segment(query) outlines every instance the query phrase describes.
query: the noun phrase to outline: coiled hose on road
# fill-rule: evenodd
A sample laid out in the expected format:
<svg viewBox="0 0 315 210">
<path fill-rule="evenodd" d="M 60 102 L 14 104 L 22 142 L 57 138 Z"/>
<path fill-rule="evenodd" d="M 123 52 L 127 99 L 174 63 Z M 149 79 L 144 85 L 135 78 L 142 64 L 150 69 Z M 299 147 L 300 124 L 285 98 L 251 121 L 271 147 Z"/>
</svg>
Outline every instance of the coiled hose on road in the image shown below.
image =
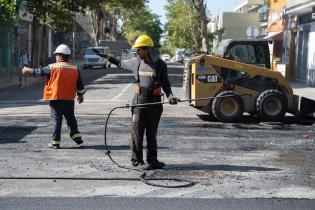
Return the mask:
<svg viewBox="0 0 315 210">
<path fill-rule="evenodd" d="M 186 179 L 174 178 L 164 178 L 166 177 L 160 178 L 148 178 L 147 176 L 147 172 L 139 168 L 134 167 L 130 167 L 121 165 L 114 160 L 111 155 L 111 151 L 108 149 L 107 138 L 107 127 L 109 120 L 110 117 L 114 110 L 119 109 L 148 106 L 170 103 L 168 102 L 157 102 L 153 103 L 149 103 L 132 105 L 128 105 L 128 104 L 124 106 L 114 107 L 109 113 L 107 117 L 105 125 L 104 138 L 105 154 L 109 157 L 112 162 L 120 168 L 136 171 L 141 172 L 141 176 L 140 174 L 139 180 L 148 185 L 157 187 L 172 188 L 180 188 L 193 186 L 195 183 Z M 151 181 L 159 181 L 157 180 L 163 181 L 184 182 L 184 184 L 176 185 L 166 185 L 158 184 Z"/>
<path fill-rule="evenodd" d="M 102 181 L 115 180 L 119 180 L 123 181 L 124 180 L 137 181 L 139 180 L 148 185 L 152 186 L 168 188 L 177 188 L 190 187 L 196 184 L 191 181 L 186 179 L 174 178 L 148 178 L 145 171 L 137 168 L 133 168 L 126 166 L 121 165 L 114 160 L 110 155 L 111 151 L 108 149 L 107 138 L 107 126 L 109 122 L 109 119 L 114 110 L 119 109 L 144 106 L 148 106 L 162 104 L 166 104 L 170 102 L 157 102 L 155 103 L 149 103 L 143 104 L 129 105 L 114 107 L 109 113 L 107 117 L 105 125 L 104 138 L 104 146 L 105 154 L 109 157 L 112 162 L 120 168 L 137 171 L 142 172 L 139 178 L 108 178 L 78 177 L 41 177 L 39 176 L 35 177 L 31 176 L 23 177 L 7 177 L 1 176 L 0 179 L 5 180 L 93 180 Z M 163 181 L 184 182 L 184 184 L 178 185 L 164 185 L 153 183 L 153 181 L 159 181 L 157 180 Z M 202 98 L 194 99 L 180 100 L 177 102 L 187 102 L 212 99 L 219 98 L 215 96 L 213 97 Z M 218 96 L 221 97 L 231 97 L 230 95 Z M 246 95 L 251 96 L 251 94 L 241 94 L 238 96 Z"/>
<path fill-rule="evenodd" d="M 129 105 L 114 107 L 109 113 L 107 117 L 105 125 L 104 138 L 105 155 L 109 157 L 112 162 L 120 168 L 136 171 L 140 172 L 141 174 L 139 178 L 139 180 L 143 182 L 148 185 L 152 186 L 168 188 L 177 188 L 190 187 L 194 185 L 195 183 L 191 181 L 186 179 L 176 178 L 168 178 L 164 177 L 160 178 L 148 178 L 147 176 L 147 172 L 143 170 L 138 168 L 121 165 L 114 160 L 111 155 L 111 151 L 108 149 L 107 138 L 107 128 L 109 120 L 110 117 L 114 110 L 119 109 L 120 109 L 149 106 L 156 105 L 161 105 L 169 103 L 170 102 L 157 102 L 153 103 L 149 103 L 141 104 Z M 152 181 L 159 181 L 157 180 L 165 181 L 182 182 L 185 184 L 175 185 L 165 185 L 153 183 Z M 187 102 L 213 99 L 218 97 L 209 97 L 205 98 L 192 99 L 182 100 L 178 100 L 178 102 Z M 218 96 L 221 97 L 230 97 L 230 95 L 226 95 L 224 96 Z M 248 94 L 242 94 L 245 95 L 250 95 Z"/>
</svg>

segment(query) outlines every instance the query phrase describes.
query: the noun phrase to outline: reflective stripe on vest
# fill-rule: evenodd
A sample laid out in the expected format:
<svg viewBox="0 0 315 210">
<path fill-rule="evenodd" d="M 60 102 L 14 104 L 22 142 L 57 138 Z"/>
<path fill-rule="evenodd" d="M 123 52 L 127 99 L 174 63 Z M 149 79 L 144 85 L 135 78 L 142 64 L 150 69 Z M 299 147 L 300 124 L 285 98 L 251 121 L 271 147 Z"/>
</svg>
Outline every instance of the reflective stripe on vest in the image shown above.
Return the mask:
<svg viewBox="0 0 315 210">
<path fill-rule="evenodd" d="M 155 77 L 156 77 L 156 72 L 151 72 L 143 71 L 139 71 L 139 75 L 142 76 Z"/>
<path fill-rule="evenodd" d="M 76 66 L 70 64 L 70 63 L 63 62 L 61 63 L 57 63 L 50 65 L 51 74 L 50 75 L 49 79 L 46 81 L 44 91 L 44 97 L 43 95 L 44 100 L 74 100 L 74 99 L 76 95 L 76 91 L 78 75 L 78 71 Z"/>
</svg>

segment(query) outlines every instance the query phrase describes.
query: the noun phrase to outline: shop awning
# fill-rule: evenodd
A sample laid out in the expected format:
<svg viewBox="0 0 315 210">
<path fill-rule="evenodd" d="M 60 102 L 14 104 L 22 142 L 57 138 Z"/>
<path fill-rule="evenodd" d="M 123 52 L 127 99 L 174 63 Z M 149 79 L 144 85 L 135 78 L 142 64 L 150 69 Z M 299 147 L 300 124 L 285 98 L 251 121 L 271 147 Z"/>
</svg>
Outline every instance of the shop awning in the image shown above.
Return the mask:
<svg viewBox="0 0 315 210">
<path fill-rule="evenodd" d="M 267 36 L 263 37 L 263 39 L 276 40 L 283 40 L 283 31 L 279 31 L 281 32 L 269 32 Z"/>
</svg>

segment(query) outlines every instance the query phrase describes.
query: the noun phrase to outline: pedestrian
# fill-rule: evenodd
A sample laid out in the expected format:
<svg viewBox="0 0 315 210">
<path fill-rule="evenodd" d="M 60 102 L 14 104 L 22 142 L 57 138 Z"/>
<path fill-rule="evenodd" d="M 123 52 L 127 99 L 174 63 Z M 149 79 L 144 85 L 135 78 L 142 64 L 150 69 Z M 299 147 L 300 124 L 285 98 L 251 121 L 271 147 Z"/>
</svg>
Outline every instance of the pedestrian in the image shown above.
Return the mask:
<svg viewBox="0 0 315 210">
<path fill-rule="evenodd" d="M 26 75 L 23 75 L 22 72 L 23 67 L 30 67 L 30 57 L 26 48 L 25 47 L 22 51 L 22 52 L 19 58 L 19 70 L 18 74 L 19 78 L 19 87 L 22 87 L 20 88 L 25 87 L 26 87 L 27 83 L 27 79 Z M 23 79 L 24 80 L 24 87 L 23 85 Z"/>
<path fill-rule="evenodd" d="M 165 62 L 160 59 L 154 48 L 154 44 L 151 38 L 146 35 L 140 35 L 132 46 L 137 49 L 137 56 L 131 59 L 122 61 L 105 54 L 100 54 L 96 49 L 95 52 L 99 55 L 108 59 L 108 61 L 118 66 L 119 67 L 133 71 L 136 81 L 135 90 L 135 94 L 132 101 L 132 105 L 139 104 L 161 102 L 161 88 L 162 88 L 169 100 L 169 104 L 177 104 L 178 99 L 173 96 L 167 72 L 167 66 Z M 154 105 L 139 107 L 134 107 L 131 109 L 132 115 L 131 147 L 131 162 L 133 166 L 140 167 L 145 170 L 160 169 L 166 165 L 157 159 L 157 140 L 156 138 L 160 119 L 163 109 L 163 105 L 159 104 L 158 105 Z M 143 154 L 143 140 L 144 132 L 146 135 L 147 148 L 146 163 L 144 163 Z"/>
<path fill-rule="evenodd" d="M 51 110 L 51 117 L 53 121 L 53 131 L 52 142 L 48 146 L 51 148 L 58 149 L 60 148 L 61 132 L 63 116 L 65 117 L 67 124 L 70 129 L 70 136 L 77 145 L 84 143 L 79 132 L 76 118 L 74 112 L 74 100 L 77 93 L 77 100 L 79 104 L 83 102 L 84 98 L 83 96 L 85 92 L 84 86 L 80 74 L 79 69 L 73 64 L 69 62 L 71 51 L 67 45 L 61 44 L 56 49 L 54 53 L 55 54 L 56 62 L 45 67 L 34 69 L 27 67 L 23 67 L 23 74 L 31 74 L 35 77 L 45 76 L 47 78 L 44 89 L 43 99 L 48 100 Z"/>
</svg>

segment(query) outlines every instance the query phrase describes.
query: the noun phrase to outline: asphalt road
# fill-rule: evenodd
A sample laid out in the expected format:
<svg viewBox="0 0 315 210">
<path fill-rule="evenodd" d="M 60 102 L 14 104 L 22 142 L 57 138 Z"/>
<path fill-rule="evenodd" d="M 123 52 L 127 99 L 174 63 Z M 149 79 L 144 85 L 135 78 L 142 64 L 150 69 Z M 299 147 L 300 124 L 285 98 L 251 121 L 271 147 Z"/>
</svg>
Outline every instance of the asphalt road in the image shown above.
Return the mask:
<svg viewBox="0 0 315 210">
<path fill-rule="evenodd" d="M 70 210 L 85 209 L 94 210 L 99 209 L 122 210 L 157 210 L 155 209 L 164 210 L 191 210 L 195 209 L 212 210 L 226 210 L 230 209 L 237 210 L 264 210 L 262 209 L 275 210 L 283 209 L 290 210 L 313 210 L 315 204 L 314 200 L 300 199 L 211 199 L 189 198 L 184 199 L 182 198 L 148 198 L 112 197 L 72 198 L 14 198 L 11 197 L 7 198 L 0 198 L 0 208 L 8 210 L 43 210 L 41 209 L 50 210 L 63 210 L 65 209 Z"/>
<path fill-rule="evenodd" d="M 226 203 L 221 209 L 226 209 L 231 205 L 238 205 L 248 205 L 248 207 L 268 205 L 280 199 L 285 209 L 294 209 L 296 204 L 306 208 L 314 207 L 315 189 L 315 156 L 314 152 L 315 146 L 313 122 L 311 119 L 299 119 L 288 115 L 284 124 L 273 124 L 261 123 L 254 117 L 244 116 L 242 123 L 226 124 L 209 120 L 205 114 L 183 103 L 174 106 L 165 104 L 158 135 L 159 159 L 167 164 L 166 170 L 149 171 L 148 177 L 170 177 L 187 179 L 194 182 L 195 186 L 184 188 L 164 188 L 148 186 L 139 181 L 139 172 L 121 169 L 112 163 L 104 154 L 104 126 L 107 115 L 112 108 L 130 103 L 133 92 L 133 77 L 130 72 L 112 68 L 110 69 L 88 69 L 82 71 L 87 91 L 84 104 L 76 105 L 76 113 L 85 144 L 79 149 L 70 139 L 66 125 L 63 126 L 62 149 L 54 150 L 45 147 L 51 139 L 51 123 L 49 117 L 49 107 L 46 102 L 41 101 L 42 83 L 23 89 L 14 89 L 0 92 L 0 184 L 0 207 L 15 199 L 25 202 L 49 201 L 52 196 L 62 203 L 78 198 L 86 198 L 72 203 L 94 202 L 96 207 L 99 201 L 119 197 L 124 201 L 132 203 L 132 198 L 140 199 L 144 198 L 170 198 L 165 200 L 156 199 L 156 202 L 179 202 L 172 209 L 180 208 L 181 204 L 192 199 L 196 199 L 196 207 L 201 209 L 204 202 L 211 202 L 220 209 L 221 197 Z M 130 109 L 119 109 L 114 111 L 108 126 L 108 142 L 113 158 L 121 164 L 129 166 Z M 182 70 L 177 65 L 169 65 L 169 76 L 176 96 L 182 98 Z M 172 185 L 177 183 L 159 180 L 159 184 Z M 183 201 L 172 198 L 185 198 Z M 303 200 L 291 200 L 298 197 Z"/>
</svg>

